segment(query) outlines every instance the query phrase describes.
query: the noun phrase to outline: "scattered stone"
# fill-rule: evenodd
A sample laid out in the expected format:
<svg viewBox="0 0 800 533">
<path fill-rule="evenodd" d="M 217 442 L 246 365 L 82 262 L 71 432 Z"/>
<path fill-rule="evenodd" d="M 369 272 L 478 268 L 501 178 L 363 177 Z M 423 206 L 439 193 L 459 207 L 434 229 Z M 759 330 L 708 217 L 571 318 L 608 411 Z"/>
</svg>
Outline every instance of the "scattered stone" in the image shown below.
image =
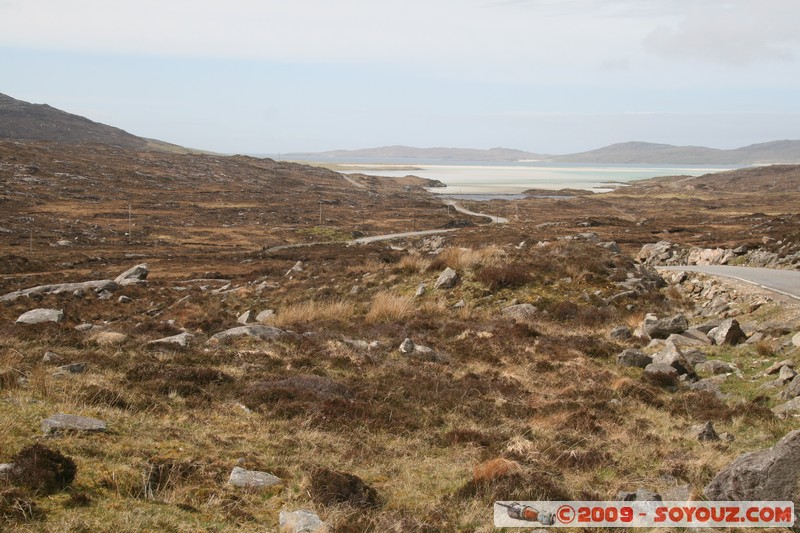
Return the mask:
<svg viewBox="0 0 800 533">
<path fill-rule="evenodd" d="M 693 383 L 687 383 L 686 387 L 691 390 L 695 391 L 706 392 L 713 395 L 719 399 L 723 400 L 729 398 L 729 395 L 723 394 L 719 386 L 727 380 L 727 376 L 723 374 L 699 380 Z"/>
<path fill-rule="evenodd" d="M 521 472 L 522 468 L 518 462 L 502 458 L 497 458 L 480 463 L 473 468 L 473 483 L 485 483 L 490 482 Z"/>
<path fill-rule="evenodd" d="M 149 269 L 147 264 L 139 264 L 127 270 L 121 274 L 114 280 L 116 284 L 123 287 L 131 285 L 140 285 L 146 283 L 146 279 L 149 273 Z"/>
<path fill-rule="evenodd" d="M 116 291 L 120 286 L 115 282 L 111 280 L 100 280 L 98 281 L 93 281 L 74 283 L 54 284 L 38 286 L 31 288 L 12 292 L 0 297 L 0 302 L 7 301 L 12 301 L 24 296 L 38 296 L 48 294 L 52 294 L 73 293 L 78 290 L 85 291 L 100 291 L 104 290 L 109 291 Z"/>
<path fill-rule="evenodd" d="M 729 363 L 719 360 L 709 360 L 695 365 L 695 370 L 700 373 L 717 375 L 731 373 L 736 371 L 735 367 Z"/>
<path fill-rule="evenodd" d="M 612 329 L 609 333 L 609 338 L 616 340 L 627 340 L 631 338 L 632 334 L 629 327 L 625 326 L 617 326 Z"/>
<path fill-rule="evenodd" d="M 286 273 L 285 276 L 291 276 L 297 273 L 303 272 L 304 268 L 303 269 L 304 266 L 302 261 L 297 261 L 294 266 L 289 269 Z"/>
<path fill-rule="evenodd" d="M 54 352 L 50 351 L 46 351 L 42 359 L 43 363 L 55 363 L 59 362 L 62 358 L 63 357 Z"/>
<path fill-rule="evenodd" d="M 666 347 L 661 351 L 654 355 L 652 359 L 653 363 L 669 365 L 676 369 L 680 376 L 684 374 L 691 376 L 695 374 L 694 367 L 681 350 L 675 344 L 667 343 Z"/>
<path fill-rule="evenodd" d="M 287 334 L 287 332 L 278 328 L 262 325 L 248 325 L 234 328 L 223 331 L 216 334 L 211 337 L 210 342 L 217 342 L 233 338 L 245 336 L 258 338 L 265 340 L 272 340 Z"/>
<path fill-rule="evenodd" d="M 110 300 L 113 296 L 111 292 L 110 292 L 106 290 L 102 291 L 97 294 L 97 298 L 100 300 Z"/>
<path fill-rule="evenodd" d="M 799 396 L 791 400 L 775 407 L 771 410 L 776 416 L 783 417 L 793 415 L 800 414 L 800 396 Z"/>
<path fill-rule="evenodd" d="M 791 340 L 792 344 L 796 347 L 800 347 L 800 331 L 793 336 Z"/>
<path fill-rule="evenodd" d="M 704 489 L 705 496 L 710 500 L 779 501 L 794 501 L 796 513 L 800 507 L 800 471 L 797 467 L 800 462 L 800 429 L 789 433 L 771 448 L 747 453 L 736 459 L 719 473 Z"/>
<path fill-rule="evenodd" d="M 681 315 L 676 315 L 670 318 L 658 319 L 653 319 L 650 314 L 644 321 L 642 325 L 642 330 L 648 337 L 665 339 L 674 333 L 682 333 L 688 329 L 688 322 L 685 316 Z"/>
<path fill-rule="evenodd" d="M 784 383 L 791 381 L 798 374 L 790 366 L 784 366 L 780 369 L 778 379 Z"/>
<path fill-rule="evenodd" d="M 778 395 L 779 399 L 784 400 L 788 400 L 800 396 L 800 375 L 793 378 L 789 383 L 786 389 Z"/>
<path fill-rule="evenodd" d="M 621 491 L 617 493 L 616 498 L 617 501 L 663 501 L 661 495 L 648 489 L 643 488 L 639 488 L 634 492 Z"/>
<path fill-rule="evenodd" d="M 249 310 L 247 310 L 237 318 L 237 322 L 241 324 L 245 325 L 251 322 L 252 322 L 252 317 L 253 313 Z"/>
<path fill-rule="evenodd" d="M 85 323 L 75 326 L 75 330 L 80 332 L 89 331 L 95 328 L 96 327 L 92 324 L 88 323 Z"/>
<path fill-rule="evenodd" d="M 693 426 L 689 431 L 690 435 L 700 441 L 717 441 L 721 439 L 716 432 L 711 421 L 708 421 L 704 424 Z"/>
<path fill-rule="evenodd" d="M 132 299 L 129 297 L 125 295 L 123 295 L 118 298 L 118 302 L 122 304 L 132 303 Z"/>
<path fill-rule="evenodd" d="M 380 341 L 374 341 L 368 342 L 363 340 L 345 339 L 341 339 L 344 343 L 349 345 L 354 348 L 364 350 L 371 350 L 376 349 L 380 347 Z"/>
<path fill-rule="evenodd" d="M 263 323 L 268 321 L 275 316 L 275 311 L 271 309 L 266 310 L 262 311 L 256 316 L 256 322 Z"/>
<path fill-rule="evenodd" d="M 171 347 L 177 346 L 183 348 L 189 347 L 195 337 L 190 333 L 184 332 L 177 335 L 167 337 L 154 340 L 147 343 L 147 346 L 162 346 Z"/>
<path fill-rule="evenodd" d="M 677 370 L 673 367 L 671 365 L 658 363 L 652 363 L 645 366 L 643 377 L 648 381 L 657 385 L 666 386 L 675 386 L 677 383 L 679 374 Z"/>
<path fill-rule="evenodd" d="M 449 289 L 455 286 L 458 280 L 458 275 L 452 268 L 448 267 L 441 273 L 434 286 L 434 289 Z"/>
<path fill-rule="evenodd" d="M 691 328 L 681 333 L 671 334 L 667 339 L 667 341 L 671 341 L 677 345 L 682 346 L 700 346 L 713 344 L 712 340 L 703 332 L 696 328 Z"/>
<path fill-rule="evenodd" d="M 525 303 L 521 304 L 513 305 L 503 308 L 501 312 L 504 317 L 509 318 L 515 321 L 524 321 L 535 317 L 538 313 L 538 309 L 530 303 Z"/>
<path fill-rule="evenodd" d="M 413 353 L 415 350 L 415 345 L 412 340 L 406 337 L 399 347 L 399 351 L 402 353 L 407 354 Z"/>
<path fill-rule="evenodd" d="M 787 359 L 773 364 L 764 371 L 764 376 L 769 375 L 777 373 L 781 371 L 783 367 L 788 367 L 793 369 L 795 367 L 795 363 L 791 360 Z"/>
<path fill-rule="evenodd" d="M 310 511 L 306 510 L 287 511 L 281 510 L 279 514 L 279 523 L 280 533 L 327 533 L 329 530 L 328 525 L 320 519 L 318 515 Z"/>
<path fill-rule="evenodd" d="M 105 432 L 107 427 L 106 423 L 101 420 L 93 418 L 66 414 L 56 414 L 42 421 L 41 428 L 45 435 L 54 435 L 63 432 L 75 431 L 76 432 Z"/>
<path fill-rule="evenodd" d="M 426 290 L 426 284 L 424 283 L 420 283 L 417 288 L 415 292 L 415 297 L 421 297 L 425 294 Z"/>
<path fill-rule="evenodd" d="M 80 363 L 75 363 L 64 365 L 58 368 L 57 372 L 65 374 L 80 374 L 85 372 L 88 367 L 88 363 L 84 362 L 78 362 Z"/>
<path fill-rule="evenodd" d="M 6 477 L 10 472 L 13 467 L 13 463 L 0 463 L 0 478 Z"/>
<path fill-rule="evenodd" d="M 104 331 L 99 331 L 90 336 L 89 340 L 96 342 L 98 345 L 105 346 L 124 343 L 127 339 L 126 335 L 118 332 Z"/>
<path fill-rule="evenodd" d="M 457 302 L 457 303 L 453 305 L 453 308 L 458 309 L 464 308 L 466 305 L 465 301 L 462 299 Z"/>
<path fill-rule="evenodd" d="M 271 474 L 264 472 L 247 470 L 236 466 L 231 472 L 228 483 L 236 487 L 257 488 L 264 488 L 280 484 L 281 479 Z"/>
<path fill-rule="evenodd" d="M 620 366 L 644 368 L 653 362 L 653 358 L 647 355 L 641 351 L 636 349 L 627 349 L 617 355 L 617 364 Z"/>
<path fill-rule="evenodd" d="M 737 320 L 729 318 L 725 320 L 716 328 L 709 332 L 709 336 L 714 340 L 717 345 L 735 345 L 745 341 L 747 338 L 746 334 L 743 332 Z"/>
<path fill-rule="evenodd" d="M 20 324 L 37 324 L 47 322 L 53 322 L 58 323 L 64 321 L 64 314 L 63 310 L 47 309 L 35 309 L 26 312 L 19 316 L 15 323 Z"/>
<path fill-rule="evenodd" d="M 727 443 L 731 443 L 731 442 L 735 441 L 735 436 L 732 434 L 728 432 L 724 432 L 720 434 L 719 433 L 720 440 Z"/>
</svg>

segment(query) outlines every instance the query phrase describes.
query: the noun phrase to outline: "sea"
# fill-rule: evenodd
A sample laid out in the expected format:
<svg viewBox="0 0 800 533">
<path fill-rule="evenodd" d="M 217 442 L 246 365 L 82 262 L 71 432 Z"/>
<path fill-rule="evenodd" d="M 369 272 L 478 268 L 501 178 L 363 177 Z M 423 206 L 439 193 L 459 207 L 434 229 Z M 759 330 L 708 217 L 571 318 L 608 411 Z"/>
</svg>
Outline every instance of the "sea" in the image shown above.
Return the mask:
<svg viewBox="0 0 800 533">
<path fill-rule="evenodd" d="M 390 177 L 402 177 L 410 175 L 437 180 L 444 183 L 446 187 L 433 187 L 428 190 L 433 193 L 456 197 L 461 196 L 478 199 L 522 197 L 522 192 L 534 189 L 545 190 L 576 189 L 597 192 L 606 192 L 625 186 L 632 181 L 663 176 L 697 176 L 733 169 L 729 167 L 706 166 L 630 165 L 560 163 L 537 161 L 493 162 L 440 160 L 405 158 L 401 159 L 363 160 L 356 158 L 317 158 L 304 160 L 304 162 L 327 165 L 339 172 L 347 174 L 359 173 Z"/>
</svg>

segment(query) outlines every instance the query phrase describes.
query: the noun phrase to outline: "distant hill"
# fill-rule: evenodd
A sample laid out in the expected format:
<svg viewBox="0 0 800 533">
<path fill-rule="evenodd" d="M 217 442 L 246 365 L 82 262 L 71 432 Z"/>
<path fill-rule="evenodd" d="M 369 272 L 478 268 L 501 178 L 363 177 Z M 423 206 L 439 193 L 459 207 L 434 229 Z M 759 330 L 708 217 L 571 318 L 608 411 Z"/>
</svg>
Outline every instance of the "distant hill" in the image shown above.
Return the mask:
<svg viewBox="0 0 800 533">
<path fill-rule="evenodd" d="M 188 152 L 189 150 L 176 145 L 133 135 L 121 129 L 92 121 L 84 117 L 62 111 L 45 104 L 32 104 L 0 93 L 0 138 L 14 140 L 28 140 L 58 142 L 68 144 L 89 144 L 94 143 L 138 150 L 152 149 L 177 152 Z"/>
<path fill-rule="evenodd" d="M 371 159 L 377 161 L 389 159 L 432 159 L 470 161 L 514 161 L 531 159 L 536 160 L 548 159 L 550 156 L 512 149 L 498 147 L 487 150 L 439 147 L 431 148 L 420 148 L 396 145 L 374 148 L 354 150 L 339 150 L 316 153 L 303 153 L 283 154 L 292 157 L 323 157 Z"/>
<path fill-rule="evenodd" d="M 551 161 L 577 163 L 638 164 L 682 164 L 705 165 L 799 164 L 800 162 L 800 140 L 782 140 L 757 144 L 731 150 L 725 150 L 694 146 L 678 146 L 640 142 L 630 142 L 615 144 L 594 150 L 579 153 L 553 157 Z"/>
<path fill-rule="evenodd" d="M 678 176 L 659 177 L 632 182 L 628 186 L 618 190 L 619 194 L 627 194 L 633 191 L 641 190 L 650 191 L 658 190 L 665 191 L 704 191 L 710 193 L 724 192 L 729 193 L 746 193 L 751 192 L 778 193 L 795 192 L 800 190 L 800 165 L 772 165 L 768 166 L 759 166 L 709 174 L 694 177 Z"/>
</svg>

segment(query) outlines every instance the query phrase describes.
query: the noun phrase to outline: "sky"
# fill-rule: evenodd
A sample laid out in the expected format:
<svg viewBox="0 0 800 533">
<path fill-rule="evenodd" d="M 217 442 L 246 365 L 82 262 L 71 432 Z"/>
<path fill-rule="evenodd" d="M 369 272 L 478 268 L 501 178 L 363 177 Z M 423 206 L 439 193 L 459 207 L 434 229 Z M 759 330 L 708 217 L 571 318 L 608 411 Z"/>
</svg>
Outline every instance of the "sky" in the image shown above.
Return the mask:
<svg viewBox="0 0 800 533">
<path fill-rule="evenodd" d="M 780 139 L 800 139 L 800 0 L 401 0 L 0 0 L 0 92 L 21 100 L 46 104 L 145 136 L 200 149 L 229 153 L 280 153 L 400 145 L 484 148 L 499 146 L 552 154 L 570 153 L 631 140 L 728 148 Z"/>
</svg>

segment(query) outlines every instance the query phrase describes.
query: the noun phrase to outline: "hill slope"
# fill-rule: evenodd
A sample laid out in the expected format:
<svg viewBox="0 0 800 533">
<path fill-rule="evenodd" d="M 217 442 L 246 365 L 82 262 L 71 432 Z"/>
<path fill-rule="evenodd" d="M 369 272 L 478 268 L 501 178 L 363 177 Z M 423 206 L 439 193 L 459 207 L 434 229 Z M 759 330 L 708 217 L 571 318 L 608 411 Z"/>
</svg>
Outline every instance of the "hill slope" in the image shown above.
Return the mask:
<svg viewBox="0 0 800 533">
<path fill-rule="evenodd" d="M 349 157 L 356 158 L 391 159 L 434 159 L 472 161 L 515 161 L 529 159 L 547 159 L 549 156 L 518 150 L 498 147 L 487 150 L 439 147 L 429 148 L 420 148 L 397 145 L 355 150 L 338 150 L 319 153 L 296 153 L 287 155 L 294 156 L 308 156 L 345 158 Z"/>
<path fill-rule="evenodd" d="M 103 144 L 137 150 L 154 149 L 170 151 L 188 151 L 180 146 L 136 136 L 118 128 L 95 122 L 84 117 L 62 111 L 45 104 L 31 104 L 0 93 L 0 138 L 7 139 L 45 141 L 69 144 Z"/>
</svg>

